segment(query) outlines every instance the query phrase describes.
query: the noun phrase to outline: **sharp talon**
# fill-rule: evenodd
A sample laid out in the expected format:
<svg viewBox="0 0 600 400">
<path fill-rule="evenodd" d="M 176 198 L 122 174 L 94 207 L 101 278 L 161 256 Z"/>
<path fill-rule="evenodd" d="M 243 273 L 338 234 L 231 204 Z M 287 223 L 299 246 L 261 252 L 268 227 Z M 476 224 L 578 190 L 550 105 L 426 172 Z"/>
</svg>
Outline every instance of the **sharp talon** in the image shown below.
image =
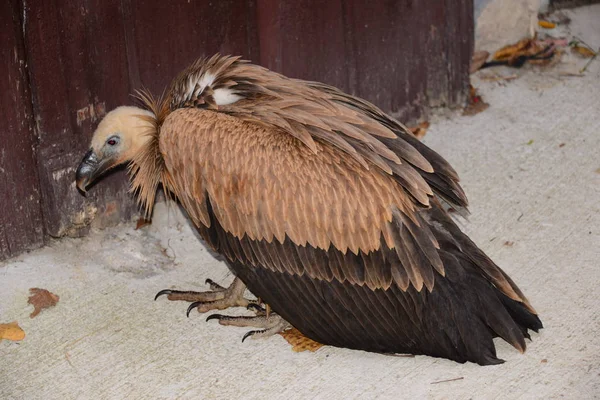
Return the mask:
<svg viewBox="0 0 600 400">
<path fill-rule="evenodd" d="M 220 314 L 212 314 L 210 315 L 206 318 L 206 320 L 207 322 L 213 319 L 220 319 L 224 316 Z"/>
<path fill-rule="evenodd" d="M 189 315 L 191 311 L 192 310 L 197 307 L 204 302 L 196 301 L 198 302 L 195 302 L 191 303 L 187 310 L 186 315 L 189 319 Z"/>
<path fill-rule="evenodd" d="M 259 331 L 250 331 L 248 332 L 244 335 L 242 339 L 242 343 L 249 337 L 250 337 Z"/>
<path fill-rule="evenodd" d="M 207 285 L 211 285 L 209 284 L 215 283 L 210 279 L 209 278 L 205 280 L 205 284 Z"/>
<path fill-rule="evenodd" d="M 162 290 L 157 293 L 154 299 L 155 301 L 162 295 L 168 295 L 172 293 L 172 290 L 166 289 L 164 290 Z"/>
</svg>

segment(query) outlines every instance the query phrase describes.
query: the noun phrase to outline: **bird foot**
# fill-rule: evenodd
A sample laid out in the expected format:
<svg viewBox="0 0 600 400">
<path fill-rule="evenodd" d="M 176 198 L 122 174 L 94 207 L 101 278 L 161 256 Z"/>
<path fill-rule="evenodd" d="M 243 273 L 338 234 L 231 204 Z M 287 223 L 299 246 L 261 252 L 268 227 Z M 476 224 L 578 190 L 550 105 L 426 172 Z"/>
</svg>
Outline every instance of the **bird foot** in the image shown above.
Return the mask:
<svg viewBox="0 0 600 400">
<path fill-rule="evenodd" d="M 186 301 L 191 303 L 187 310 L 187 317 L 195 307 L 199 313 L 204 313 L 213 310 L 223 310 L 232 307 L 248 307 L 254 305 L 260 307 L 258 301 L 246 299 L 244 293 L 246 288 L 243 282 L 236 278 L 228 288 L 223 287 L 208 278 L 206 282 L 210 287 L 210 291 L 203 292 L 172 290 L 168 289 L 162 290 L 155 295 L 155 300 L 162 295 L 167 295 L 167 299 L 173 301 Z"/>
<path fill-rule="evenodd" d="M 218 314 L 213 314 L 207 317 L 206 321 L 214 319 L 218 320 L 219 324 L 226 326 L 248 327 L 259 328 L 258 330 L 254 330 L 247 332 L 243 337 L 241 342 L 250 337 L 254 339 L 259 338 L 266 338 L 293 327 L 278 314 L 268 312 L 259 306 L 250 306 L 249 309 L 251 308 L 256 310 L 256 316 L 230 316 Z"/>
</svg>

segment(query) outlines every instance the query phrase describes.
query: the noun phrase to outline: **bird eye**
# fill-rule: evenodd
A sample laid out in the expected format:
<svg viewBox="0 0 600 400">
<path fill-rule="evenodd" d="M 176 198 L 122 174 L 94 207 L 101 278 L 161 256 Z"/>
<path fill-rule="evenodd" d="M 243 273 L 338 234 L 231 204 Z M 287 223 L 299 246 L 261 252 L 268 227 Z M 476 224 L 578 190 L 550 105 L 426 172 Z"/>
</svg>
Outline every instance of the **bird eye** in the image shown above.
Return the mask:
<svg viewBox="0 0 600 400">
<path fill-rule="evenodd" d="M 115 146 L 118 142 L 118 138 L 116 137 L 112 137 L 108 139 L 106 143 L 111 146 Z"/>
</svg>

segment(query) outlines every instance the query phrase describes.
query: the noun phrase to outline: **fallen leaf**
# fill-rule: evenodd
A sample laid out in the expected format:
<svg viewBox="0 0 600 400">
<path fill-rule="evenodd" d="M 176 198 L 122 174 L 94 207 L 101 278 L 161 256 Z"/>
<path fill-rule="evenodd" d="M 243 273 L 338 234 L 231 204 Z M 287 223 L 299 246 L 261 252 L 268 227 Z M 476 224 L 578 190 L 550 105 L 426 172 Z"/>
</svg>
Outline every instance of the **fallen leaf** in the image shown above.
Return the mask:
<svg viewBox="0 0 600 400">
<path fill-rule="evenodd" d="M 151 220 L 150 220 L 143 218 L 139 218 L 136 224 L 135 230 L 137 230 L 145 226 L 150 225 L 151 225 Z"/>
<path fill-rule="evenodd" d="M 527 145 L 531 145 L 535 142 L 533 141 L 535 140 L 531 139 L 525 144 Z"/>
<path fill-rule="evenodd" d="M 483 111 L 489 107 L 489 104 L 484 101 L 475 88 L 471 84 L 470 89 L 469 97 L 467 105 L 463 111 L 463 115 L 472 116 L 477 114 Z"/>
<path fill-rule="evenodd" d="M 292 345 L 292 350 L 296 352 L 309 351 L 313 352 L 317 350 L 323 346 L 323 344 L 317 342 L 305 336 L 299 331 L 295 328 L 292 328 L 279 333 L 288 343 Z"/>
<path fill-rule="evenodd" d="M 543 359 L 542 358 L 541 363 L 546 363 L 549 361 L 547 359 Z"/>
<path fill-rule="evenodd" d="M 509 45 L 503 47 L 495 52 L 493 56 L 493 60 L 507 60 L 511 58 L 515 57 L 515 55 L 526 51 L 532 44 L 534 40 L 527 38 L 519 41 L 519 42 Z"/>
<path fill-rule="evenodd" d="M 572 52 L 584 58 L 591 58 L 597 55 L 597 53 L 588 47 L 580 44 L 576 44 L 572 46 Z"/>
<path fill-rule="evenodd" d="M 473 54 L 470 66 L 470 73 L 472 74 L 480 69 L 487 60 L 490 54 L 489 52 L 485 51 L 475 51 Z"/>
<path fill-rule="evenodd" d="M 28 300 L 28 303 L 34 305 L 34 311 L 30 314 L 30 318 L 34 318 L 44 309 L 55 306 L 59 300 L 59 296 L 52 293 L 45 289 L 33 288 L 29 288 L 31 294 Z"/>
<path fill-rule="evenodd" d="M 492 60 L 489 64 L 500 65 L 506 65 L 514 67 L 521 67 L 527 62 L 539 65 L 551 64 L 553 60 L 559 60 L 558 55 L 563 54 L 558 49 L 568 45 L 568 41 L 563 38 L 552 38 L 541 40 L 526 38 L 516 43 L 509 45 L 503 47 L 494 53 Z"/>
<path fill-rule="evenodd" d="M 559 148 L 561 148 L 565 146 L 565 143 L 560 143 L 559 146 Z"/>
<path fill-rule="evenodd" d="M 428 127 L 429 129 L 430 123 L 427 121 L 426 121 L 419 123 L 417 126 L 409 128 L 413 135 L 419 139 L 422 139 L 425 135 L 427 132 Z"/>
<path fill-rule="evenodd" d="M 556 26 L 556 24 L 552 22 L 544 20 L 539 20 L 538 23 L 539 26 L 545 29 L 554 29 Z"/>
<path fill-rule="evenodd" d="M 504 245 L 508 247 L 512 247 L 514 244 L 514 242 L 512 241 L 506 241 L 505 240 Z"/>
<path fill-rule="evenodd" d="M 14 341 L 22 341 L 25 337 L 25 333 L 20 327 L 16 321 L 4 324 L 0 324 L 0 341 L 3 339 Z"/>
</svg>

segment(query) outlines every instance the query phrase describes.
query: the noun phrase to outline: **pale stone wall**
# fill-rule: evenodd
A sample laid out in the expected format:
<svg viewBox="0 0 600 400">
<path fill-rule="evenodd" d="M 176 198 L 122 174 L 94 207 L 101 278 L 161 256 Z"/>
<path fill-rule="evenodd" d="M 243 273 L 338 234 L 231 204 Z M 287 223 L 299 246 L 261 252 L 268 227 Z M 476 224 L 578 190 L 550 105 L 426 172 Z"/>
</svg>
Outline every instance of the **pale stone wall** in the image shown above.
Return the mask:
<svg viewBox="0 0 600 400">
<path fill-rule="evenodd" d="M 548 4 L 549 0 L 475 0 L 475 11 L 476 25 L 475 48 L 478 50 L 486 50 L 492 52 L 503 46 L 517 41 L 525 37 L 531 37 L 535 32 L 536 27 L 540 10 L 546 8 Z"/>
</svg>

